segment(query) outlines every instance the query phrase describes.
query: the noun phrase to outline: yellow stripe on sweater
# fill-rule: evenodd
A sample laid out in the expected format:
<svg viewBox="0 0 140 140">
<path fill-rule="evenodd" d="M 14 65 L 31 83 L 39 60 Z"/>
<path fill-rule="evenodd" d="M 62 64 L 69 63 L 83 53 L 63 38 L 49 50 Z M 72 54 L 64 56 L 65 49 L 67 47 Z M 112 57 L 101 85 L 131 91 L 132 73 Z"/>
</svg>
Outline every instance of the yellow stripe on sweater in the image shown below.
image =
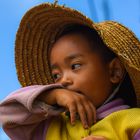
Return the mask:
<svg viewBox="0 0 140 140">
<path fill-rule="evenodd" d="M 54 119 L 50 125 L 50 126 L 47 132 L 46 139 L 47 140 L 80 140 L 84 137 L 92 134 L 95 135 L 103 136 L 108 140 L 131 140 L 136 132 L 140 127 L 140 109 L 136 108 L 132 108 L 134 109 L 128 109 L 120 111 L 115 112 L 111 114 L 103 119 L 99 121 L 90 128 L 88 129 L 84 129 L 80 121 L 78 119 L 73 127 L 70 123 L 69 117 L 62 115 Z"/>
</svg>

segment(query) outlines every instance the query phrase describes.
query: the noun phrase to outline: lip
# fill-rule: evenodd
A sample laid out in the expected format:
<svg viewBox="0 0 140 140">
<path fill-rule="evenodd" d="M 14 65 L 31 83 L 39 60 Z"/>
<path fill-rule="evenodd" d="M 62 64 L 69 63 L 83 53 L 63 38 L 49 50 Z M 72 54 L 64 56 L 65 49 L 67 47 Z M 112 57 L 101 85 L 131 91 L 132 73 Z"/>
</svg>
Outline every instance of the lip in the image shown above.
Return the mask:
<svg viewBox="0 0 140 140">
<path fill-rule="evenodd" d="M 78 93 L 79 94 L 83 94 L 80 90 L 70 89 L 71 90 Z"/>
<path fill-rule="evenodd" d="M 80 91 L 76 91 L 77 93 L 82 94 L 84 94 Z"/>
</svg>

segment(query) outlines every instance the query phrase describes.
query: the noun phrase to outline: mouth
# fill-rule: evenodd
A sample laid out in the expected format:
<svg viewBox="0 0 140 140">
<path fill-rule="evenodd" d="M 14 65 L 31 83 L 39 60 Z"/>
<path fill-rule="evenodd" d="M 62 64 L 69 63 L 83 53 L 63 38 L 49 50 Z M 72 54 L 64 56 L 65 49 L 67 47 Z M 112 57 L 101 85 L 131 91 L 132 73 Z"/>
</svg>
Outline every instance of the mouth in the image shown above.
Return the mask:
<svg viewBox="0 0 140 140">
<path fill-rule="evenodd" d="M 83 96 L 83 93 L 81 91 L 77 90 L 72 90 L 74 91 L 78 93 L 78 94 L 82 94 Z"/>
</svg>

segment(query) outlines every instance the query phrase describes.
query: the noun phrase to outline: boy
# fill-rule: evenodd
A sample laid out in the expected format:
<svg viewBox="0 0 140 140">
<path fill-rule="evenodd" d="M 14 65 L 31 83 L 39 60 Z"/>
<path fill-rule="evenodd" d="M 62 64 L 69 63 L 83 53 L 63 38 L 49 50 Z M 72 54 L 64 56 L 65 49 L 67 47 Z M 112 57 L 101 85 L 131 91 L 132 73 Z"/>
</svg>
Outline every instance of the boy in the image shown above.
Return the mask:
<svg viewBox="0 0 140 140">
<path fill-rule="evenodd" d="M 22 20 L 17 34 L 16 43 L 16 63 L 18 76 L 19 80 L 23 86 L 28 86 L 21 89 L 8 96 L 1 104 L 0 109 L 1 116 L 0 118 L 3 124 L 5 132 L 14 140 L 24 139 L 28 140 L 43 139 L 51 140 L 76 139 L 81 139 L 85 137 L 89 140 L 97 138 L 102 140 L 106 139 L 110 140 L 112 139 L 116 140 L 139 139 L 140 131 L 140 125 L 139 108 L 132 108 L 139 106 L 139 102 L 140 91 L 139 87 L 140 79 L 140 73 L 139 69 L 140 65 L 140 43 L 133 33 L 123 26 L 115 22 L 94 23 L 80 13 L 74 10 L 56 5 L 48 4 L 43 4 L 35 7 L 26 13 Z"/>
</svg>

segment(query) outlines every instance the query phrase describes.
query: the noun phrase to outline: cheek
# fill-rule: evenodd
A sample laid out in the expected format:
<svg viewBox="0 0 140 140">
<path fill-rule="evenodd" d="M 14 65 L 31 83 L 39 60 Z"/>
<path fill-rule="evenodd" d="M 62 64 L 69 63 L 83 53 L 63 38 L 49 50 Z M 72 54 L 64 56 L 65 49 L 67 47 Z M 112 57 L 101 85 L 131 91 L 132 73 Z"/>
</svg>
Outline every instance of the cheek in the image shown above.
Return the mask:
<svg viewBox="0 0 140 140">
<path fill-rule="evenodd" d="M 83 83 L 86 84 L 87 87 L 91 89 L 89 90 L 101 90 L 103 89 L 104 91 L 107 86 L 108 86 L 109 82 L 109 76 L 108 72 L 104 67 L 96 65 L 97 66 L 92 66 L 94 65 L 90 66 L 87 70 L 83 72 L 80 80 L 82 84 Z"/>
<path fill-rule="evenodd" d="M 106 69 L 100 66 L 96 65 L 94 66 L 92 66 L 87 69 L 87 72 L 86 70 L 84 74 L 85 78 L 85 79 L 89 80 L 95 83 L 100 82 L 101 82 L 108 79 L 107 77 L 108 77 L 107 71 L 105 70 Z"/>
</svg>

